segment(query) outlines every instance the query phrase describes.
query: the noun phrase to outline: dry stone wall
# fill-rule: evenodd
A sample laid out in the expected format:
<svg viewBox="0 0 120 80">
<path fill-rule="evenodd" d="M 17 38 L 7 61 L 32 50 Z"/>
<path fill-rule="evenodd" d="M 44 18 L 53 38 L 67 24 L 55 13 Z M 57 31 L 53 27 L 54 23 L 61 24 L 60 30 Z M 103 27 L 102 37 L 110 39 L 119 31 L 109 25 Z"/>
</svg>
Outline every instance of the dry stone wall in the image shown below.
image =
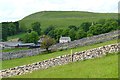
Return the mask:
<svg viewBox="0 0 120 80">
<path fill-rule="evenodd" d="M 26 65 L 14 67 L 15 68 L 4 69 L 6 70 L 1 70 L 0 73 L 1 77 L 9 77 L 17 75 L 21 75 L 24 74 L 29 73 L 35 70 L 45 69 L 59 65 L 62 65 L 67 64 L 73 62 L 80 61 L 88 59 L 96 58 L 97 57 L 101 57 L 105 55 L 113 53 L 118 52 L 120 51 L 120 43 L 116 43 L 118 44 L 113 44 L 105 46 L 104 46 L 97 48 L 92 49 L 79 52 L 77 52 L 72 54 L 62 55 L 64 56 L 59 56 L 55 58 L 53 58 L 46 60 L 34 63 Z"/>
<path fill-rule="evenodd" d="M 91 37 L 84 38 L 79 40 L 72 41 L 69 43 L 63 43 L 65 44 L 59 43 L 58 44 L 51 46 L 50 50 L 51 49 L 54 51 L 58 50 L 62 50 L 70 48 L 74 48 L 80 46 L 85 46 L 91 44 L 102 42 L 108 41 L 109 40 L 118 39 L 118 36 L 120 36 L 120 30 L 116 30 L 118 31 L 115 31 L 103 34 L 98 35 Z M 19 58 L 28 56 L 32 56 L 43 53 L 45 50 L 46 49 L 42 49 L 38 48 L 36 49 L 26 50 L 15 52 L 2 52 L 2 57 L 0 57 L 1 60 L 7 60 L 15 58 Z"/>
<path fill-rule="evenodd" d="M 2 58 L 1 56 L 2 60 L 8 60 L 16 58 L 20 58 L 28 56 L 32 56 L 43 53 L 43 52 L 47 50 L 44 49 L 36 48 L 37 49 L 24 50 L 19 51 L 15 52 L 2 52 Z"/>
</svg>

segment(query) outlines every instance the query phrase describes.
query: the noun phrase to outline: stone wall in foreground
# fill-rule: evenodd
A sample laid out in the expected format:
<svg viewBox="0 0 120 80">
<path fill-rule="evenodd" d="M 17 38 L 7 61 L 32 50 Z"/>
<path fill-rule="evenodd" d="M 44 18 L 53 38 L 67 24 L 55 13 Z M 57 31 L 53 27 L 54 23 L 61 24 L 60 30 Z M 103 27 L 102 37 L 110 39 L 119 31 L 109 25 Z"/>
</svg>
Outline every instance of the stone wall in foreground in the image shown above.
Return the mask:
<svg viewBox="0 0 120 80">
<path fill-rule="evenodd" d="M 51 49 L 54 51 L 58 50 L 62 50 L 70 48 L 74 48 L 80 46 L 85 46 L 91 44 L 102 42 L 109 41 L 109 40 L 118 39 L 118 36 L 120 36 L 120 30 L 116 30 L 118 31 L 115 31 L 107 33 L 94 36 L 81 39 L 73 41 L 72 41 L 69 43 L 63 43 L 65 44 L 59 43 L 55 45 L 51 46 Z M 32 56 L 36 55 L 41 54 L 46 50 L 44 49 L 37 48 L 37 49 L 24 50 L 15 52 L 6 52 L 0 53 L 1 55 L 2 53 L 2 57 L 0 57 L 1 60 L 8 60 L 16 58 L 20 58 L 28 56 Z"/>
<path fill-rule="evenodd" d="M 19 66 L 13 68 L 2 70 L 0 72 L 1 77 L 8 77 L 13 76 L 20 75 L 24 74 L 29 73 L 35 70 L 45 69 L 59 65 L 62 65 L 67 64 L 73 62 L 80 61 L 88 59 L 96 58 L 97 57 L 101 57 L 108 54 L 116 52 L 119 52 L 120 48 L 120 43 L 115 43 L 117 44 L 113 44 L 109 45 L 96 48 L 92 49 L 79 52 L 73 53 L 74 54 L 69 54 L 61 56 L 54 58 L 53 58 L 46 60 L 30 64 L 27 65 Z"/>
</svg>

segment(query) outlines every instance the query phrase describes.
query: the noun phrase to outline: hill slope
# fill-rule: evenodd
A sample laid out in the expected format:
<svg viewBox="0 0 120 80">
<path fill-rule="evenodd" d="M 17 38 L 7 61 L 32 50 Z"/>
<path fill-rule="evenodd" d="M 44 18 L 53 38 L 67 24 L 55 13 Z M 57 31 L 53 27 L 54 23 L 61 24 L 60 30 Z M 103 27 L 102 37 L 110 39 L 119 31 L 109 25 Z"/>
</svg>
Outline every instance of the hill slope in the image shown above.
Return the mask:
<svg viewBox="0 0 120 80">
<path fill-rule="evenodd" d="M 37 21 L 41 23 L 42 30 L 43 29 L 44 29 L 49 26 L 52 25 L 53 25 L 60 28 L 64 28 L 70 26 L 68 25 L 72 25 L 81 26 L 79 25 L 83 22 L 87 22 L 85 21 L 89 22 L 96 21 L 100 19 L 107 19 L 116 18 L 117 20 L 117 15 L 118 17 L 117 13 L 96 13 L 90 12 L 74 11 L 41 11 L 43 12 L 38 12 L 30 15 L 28 16 L 27 16 L 21 20 L 18 22 L 20 22 L 20 26 L 24 28 L 30 28 L 32 23 L 36 22 Z"/>
<path fill-rule="evenodd" d="M 108 56 L 100 58 L 93 59 L 91 60 L 81 61 L 73 63 L 68 63 L 70 64 L 60 66 L 54 67 L 44 70 L 38 70 L 31 73 L 19 76 L 15 76 L 15 78 L 118 78 L 118 55 L 108 55 Z"/>
</svg>

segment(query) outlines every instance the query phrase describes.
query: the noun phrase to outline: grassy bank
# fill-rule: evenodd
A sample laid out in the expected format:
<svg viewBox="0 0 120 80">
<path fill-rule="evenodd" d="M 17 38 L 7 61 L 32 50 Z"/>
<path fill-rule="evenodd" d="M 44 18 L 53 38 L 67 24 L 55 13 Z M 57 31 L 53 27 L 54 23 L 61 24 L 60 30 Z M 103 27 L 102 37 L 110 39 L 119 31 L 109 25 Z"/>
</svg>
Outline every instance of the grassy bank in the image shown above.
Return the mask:
<svg viewBox="0 0 120 80">
<path fill-rule="evenodd" d="M 65 65 L 53 67 L 45 70 L 38 70 L 31 73 L 19 76 L 14 77 L 17 78 L 118 78 L 118 55 L 116 54 L 112 55 L 110 55 L 102 57 L 103 58 L 98 58 L 89 60 L 81 61 L 73 63 L 72 63 Z"/>
</svg>

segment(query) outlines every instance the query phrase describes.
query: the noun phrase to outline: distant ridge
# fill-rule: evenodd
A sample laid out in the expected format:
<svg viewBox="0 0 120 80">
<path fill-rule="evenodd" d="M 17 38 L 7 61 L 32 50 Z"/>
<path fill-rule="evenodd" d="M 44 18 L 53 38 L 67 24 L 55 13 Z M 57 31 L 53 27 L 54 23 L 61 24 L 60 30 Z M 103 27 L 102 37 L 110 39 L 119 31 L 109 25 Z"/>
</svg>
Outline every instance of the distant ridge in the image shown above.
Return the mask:
<svg viewBox="0 0 120 80">
<path fill-rule="evenodd" d="M 40 22 L 41 24 L 41 28 L 44 29 L 47 27 L 51 26 L 51 25 L 55 26 L 59 28 L 65 28 L 69 26 L 70 25 L 81 26 L 79 25 L 83 22 L 93 22 L 93 21 L 95 22 L 99 20 L 100 19 L 116 19 L 118 18 L 118 14 L 116 13 L 99 13 L 84 11 L 40 11 L 42 12 L 37 12 L 29 15 L 25 17 L 21 20 L 18 22 L 20 22 L 20 26 L 27 29 L 30 28 L 31 28 L 31 24 L 35 22 Z"/>
</svg>

